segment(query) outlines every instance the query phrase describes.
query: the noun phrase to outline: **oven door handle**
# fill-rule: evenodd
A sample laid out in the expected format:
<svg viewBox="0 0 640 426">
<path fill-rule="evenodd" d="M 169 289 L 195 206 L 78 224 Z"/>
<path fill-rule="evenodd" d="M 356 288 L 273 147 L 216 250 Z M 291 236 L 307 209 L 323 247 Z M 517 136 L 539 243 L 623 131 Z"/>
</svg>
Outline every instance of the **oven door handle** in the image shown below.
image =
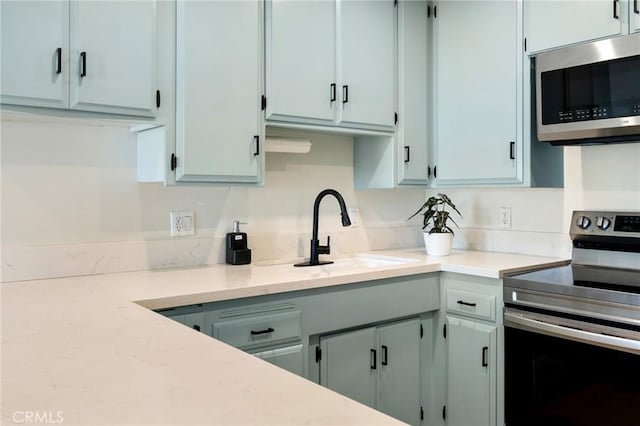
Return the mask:
<svg viewBox="0 0 640 426">
<path fill-rule="evenodd" d="M 556 337 L 563 338 L 623 351 L 640 354 L 640 341 L 602 334 L 571 328 L 561 326 L 525 317 L 523 313 L 512 313 L 508 311 L 504 313 L 504 320 L 505 326 L 511 326 L 528 331 L 536 332 Z"/>
</svg>

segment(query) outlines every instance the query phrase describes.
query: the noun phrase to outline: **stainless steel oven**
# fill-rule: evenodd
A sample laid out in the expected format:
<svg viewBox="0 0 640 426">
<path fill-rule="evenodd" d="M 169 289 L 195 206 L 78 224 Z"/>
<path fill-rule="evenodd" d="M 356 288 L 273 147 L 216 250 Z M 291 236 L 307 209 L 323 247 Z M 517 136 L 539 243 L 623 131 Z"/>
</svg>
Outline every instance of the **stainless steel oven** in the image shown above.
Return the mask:
<svg viewBox="0 0 640 426">
<path fill-rule="evenodd" d="M 573 252 L 571 265 L 512 276 L 504 279 L 505 369 L 505 417 L 507 425 L 565 425 L 569 426 L 640 425 L 640 212 L 573 212 L 571 231 Z"/>
</svg>

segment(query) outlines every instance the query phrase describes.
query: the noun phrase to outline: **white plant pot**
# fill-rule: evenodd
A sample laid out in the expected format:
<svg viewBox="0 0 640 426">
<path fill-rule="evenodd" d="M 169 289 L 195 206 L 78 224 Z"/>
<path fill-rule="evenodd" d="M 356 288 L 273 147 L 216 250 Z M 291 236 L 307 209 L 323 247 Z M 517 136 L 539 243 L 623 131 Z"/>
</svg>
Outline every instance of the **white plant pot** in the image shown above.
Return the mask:
<svg viewBox="0 0 640 426">
<path fill-rule="evenodd" d="M 424 231 L 424 236 L 426 251 L 428 255 L 433 256 L 448 256 L 451 252 L 453 236 L 451 233 L 434 233 L 430 234 Z"/>
</svg>

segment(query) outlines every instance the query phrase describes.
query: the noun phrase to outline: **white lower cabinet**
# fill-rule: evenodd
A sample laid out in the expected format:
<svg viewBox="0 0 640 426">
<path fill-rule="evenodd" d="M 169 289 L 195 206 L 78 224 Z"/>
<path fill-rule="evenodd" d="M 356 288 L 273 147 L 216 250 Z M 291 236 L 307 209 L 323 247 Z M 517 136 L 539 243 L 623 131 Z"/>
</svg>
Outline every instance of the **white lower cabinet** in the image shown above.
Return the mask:
<svg viewBox="0 0 640 426">
<path fill-rule="evenodd" d="M 321 356 L 320 371 L 320 384 L 410 424 L 420 424 L 420 332 L 420 322 L 418 318 L 395 323 L 361 329 L 343 333 L 320 337 Z"/>
<path fill-rule="evenodd" d="M 442 416 L 433 423 L 450 426 L 498 426 L 504 424 L 504 368 L 503 345 L 504 337 L 501 312 L 502 300 L 502 280 L 443 272 L 440 277 L 444 292 L 443 310 L 440 318 L 442 343 L 439 347 L 441 351 L 436 364 L 445 368 L 437 385 L 444 386 L 447 392 L 440 392 L 435 399 L 442 402 Z"/>
<path fill-rule="evenodd" d="M 487 426 L 496 424 L 496 365 L 497 333 L 496 326 L 459 318 L 452 316 L 447 316 L 447 344 L 448 354 L 447 377 L 447 395 L 446 416 L 447 424 L 451 426 Z"/>
<path fill-rule="evenodd" d="M 302 343 L 296 345 L 276 348 L 256 351 L 254 352 L 250 351 L 251 354 L 268 362 L 298 375 L 303 376 L 304 372 L 304 352 Z"/>
<path fill-rule="evenodd" d="M 636 32 L 640 32 L 640 0 L 631 0 L 629 7 L 629 12 L 630 20 L 629 18 L 630 32 L 632 33 Z"/>
</svg>

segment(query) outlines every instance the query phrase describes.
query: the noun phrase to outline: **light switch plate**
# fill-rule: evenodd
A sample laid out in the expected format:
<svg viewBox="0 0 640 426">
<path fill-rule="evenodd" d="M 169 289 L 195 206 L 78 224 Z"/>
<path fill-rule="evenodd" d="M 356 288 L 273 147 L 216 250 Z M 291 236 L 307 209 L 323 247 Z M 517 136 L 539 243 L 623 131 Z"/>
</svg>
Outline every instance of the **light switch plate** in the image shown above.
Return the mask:
<svg viewBox="0 0 640 426">
<path fill-rule="evenodd" d="M 179 211 L 170 211 L 170 228 L 171 236 L 175 237 L 180 236 L 191 236 L 195 235 L 195 227 L 194 214 L 192 210 L 183 210 Z"/>
</svg>

